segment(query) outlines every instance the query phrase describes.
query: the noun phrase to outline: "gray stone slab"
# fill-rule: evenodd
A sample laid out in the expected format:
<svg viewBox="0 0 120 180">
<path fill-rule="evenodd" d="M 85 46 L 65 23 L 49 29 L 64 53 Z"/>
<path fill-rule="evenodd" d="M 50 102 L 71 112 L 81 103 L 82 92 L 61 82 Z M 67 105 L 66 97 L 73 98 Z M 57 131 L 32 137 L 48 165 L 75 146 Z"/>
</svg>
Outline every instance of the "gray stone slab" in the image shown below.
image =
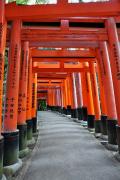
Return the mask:
<svg viewBox="0 0 120 180">
<path fill-rule="evenodd" d="M 51 112 L 38 112 L 38 119 L 40 120 L 39 125 L 39 135 L 38 139 L 33 156 L 32 157 L 31 162 L 25 173 L 24 180 L 120 180 L 120 163 L 114 159 L 111 153 L 103 147 L 100 143 L 87 129 L 83 128 L 80 124 L 76 123 L 69 119 L 58 114 Z"/>
</svg>

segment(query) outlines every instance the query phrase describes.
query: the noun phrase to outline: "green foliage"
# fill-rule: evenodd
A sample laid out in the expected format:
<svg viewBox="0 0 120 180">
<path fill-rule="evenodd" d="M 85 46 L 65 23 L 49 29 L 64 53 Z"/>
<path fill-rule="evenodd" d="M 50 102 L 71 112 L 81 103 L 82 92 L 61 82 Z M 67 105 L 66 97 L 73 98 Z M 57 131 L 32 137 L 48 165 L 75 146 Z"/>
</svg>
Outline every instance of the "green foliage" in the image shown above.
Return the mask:
<svg viewBox="0 0 120 180">
<path fill-rule="evenodd" d="M 43 111 L 46 110 L 46 100 L 42 99 L 41 98 L 38 102 L 38 109 Z"/>
<path fill-rule="evenodd" d="M 27 4 L 28 2 L 28 0 L 16 0 L 16 3 L 19 4 Z"/>
<path fill-rule="evenodd" d="M 14 0 L 8 0 L 9 3 L 12 2 L 16 1 Z"/>
<path fill-rule="evenodd" d="M 16 1 L 17 4 L 28 4 L 29 0 L 8 0 L 9 3 L 12 2 Z M 46 4 L 50 1 L 48 0 L 36 0 L 35 3 L 36 4 Z"/>
<path fill-rule="evenodd" d="M 50 0 L 36 0 L 36 4 L 47 4 L 49 1 Z"/>
</svg>

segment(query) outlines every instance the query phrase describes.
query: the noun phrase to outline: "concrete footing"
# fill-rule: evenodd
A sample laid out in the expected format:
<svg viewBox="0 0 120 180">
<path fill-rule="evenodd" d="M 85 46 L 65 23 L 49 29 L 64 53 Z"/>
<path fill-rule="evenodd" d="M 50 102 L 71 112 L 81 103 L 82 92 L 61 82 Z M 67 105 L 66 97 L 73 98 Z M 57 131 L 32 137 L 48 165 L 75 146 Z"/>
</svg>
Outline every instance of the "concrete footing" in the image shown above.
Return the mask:
<svg viewBox="0 0 120 180">
<path fill-rule="evenodd" d="M 100 138 L 101 137 L 101 133 L 94 133 L 94 134 L 96 138 Z"/>
<path fill-rule="evenodd" d="M 80 123 L 83 127 L 87 127 L 87 121 L 81 121 Z"/>
<path fill-rule="evenodd" d="M 120 153 L 119 152 L 115 152 L 117 153 L 114 153 L 114 157 L 120 162 Z"/>
<path fill-rule="evenodd" d="M 18 161 L 12 165 L 8 166 L 5 166 L 3 169 L 3 171 L 6 177 L 10 177 L 14 175 L 19 171 L 22 166 L 22 160 L 18 159 Z"/>
<path fill-rule="evenodd" d="M 101 134 L 100 138 L 103 140 L 108 141 L 108 136 L 106 135 Z"/>
<path fill-rule="evenodd" d="M 28 147 L 27 148 L 20 151 L 19 152 L 19 158 L 23 158 L 27 155 L 29 154 L 30 150 Z"/>
<path fill-rule="evenodd" d="M 27 143 L 28 146 L 31 146 L 35 144 L 35 140 L 33 136 L 32 139 L 28 140 Z"/>
<path fill-rule="evenodd" d="M 111 143 L 106 143 L 106 148 L 112 151 L 116 151 L 117 153 L 118 149 L 118 145 L 110 144 Z"/>
<path fill-rule="evenodd" d="M 4 174 L 3 173 L 2 178 L 1 180 L 7 180 Z"/>
</svg>

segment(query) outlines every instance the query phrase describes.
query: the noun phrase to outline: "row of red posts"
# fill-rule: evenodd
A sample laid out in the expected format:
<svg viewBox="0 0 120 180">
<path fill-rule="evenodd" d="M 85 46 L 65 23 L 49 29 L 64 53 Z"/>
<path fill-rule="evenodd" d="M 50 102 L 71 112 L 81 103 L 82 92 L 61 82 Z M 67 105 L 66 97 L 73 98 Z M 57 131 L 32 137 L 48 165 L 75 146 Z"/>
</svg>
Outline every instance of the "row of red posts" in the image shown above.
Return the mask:
<svg viewBox="0 0 120 180">
<path fill-rule="evenodd" d="M 119 28 L 117 28 L 116 23 L 119 19 L 117 5 L 118 1 L 116 0 L 111 2 L 116 6 L 112 7 L 110 1 L 110 10 L 105 12 L 99 12 L 102 17 L 98 19 L 97 11 L 93 12 L 94 17 L 96 12 L 96 19 L 92 17 L 87 18 L 78 18 L 79 10 L 86 5 L 67 5 L 65 1 L 64 3 L 60 2 L 56 5 L 47 5 L 42 9 L 47 8 L 46 12 L 41 9 L 41 5 L 31 6 L 18 6 L 14 3 L 6 5 L 5 4 L 4 0 L 0 0 L 0 5 L 0 132 L 1 136 L 0 137 L 0 179 L 2 179 L 2 171 L 3 167 L 9 167 L 20 162 L 19 158 L 28 153 L 28 144 L 34 141 L 33 134 L 37 133 L 37 97 L 39 100 L 39 93 L 42 92 L 43 98 L 46 98 L 47 103 L 47 107 L 49 110 L 58 111 L 64 114 L 69 115 L 77 121 L 82 121 L 87 122 L 88 128 L 95 129 L 95 135 L 101 134 L 101 138 L 108 137 L 108 144 L 110 148 L 118 146 L 118 151 L 120 154 L 120 57 L 119 34 Z M 4 109 L 4 111 L 2 115 L 3 93 L 4 65 L 5 51 L 5 47 L 9 48 L 8 63 Z M 88 22 L 90 26 L 90 22 L 99 24 L 99 21 L 103 23 L 103 28 L 93 28 L 92 25 L 89 27 L 70 27 L 70 23 L 83 23 Z M 75 14 L 73 19 L 69 11 L 63 8 L 68 7 L 69 10 L 76 6 L 76 11 L 70 11 Z M 50 22 L 59 24 L 58 27 L 50 27 Z M 49 9 L 56 8 L 56 11 L 52 12 L 48 14 Z M 24 22 L 28 22 L 29 26 L 24 26 Z M 95 4 L 88 3 L 86 6 L 91 6 Z M 74 51 L 70 51 L 72 47 L 76 47 Z M 48 23 L 46 27 L 43 26 L 46 21 Z M 108 6 L 109 2 L 102 4 Z M 57 8 L 60 12 L 57 15 Z M 54 12 L 56 12 L 56 17 L 54 17 Z M 57 16 L 61 12 L 61 17 Z M 54 50 L 49 48 L 54 46 Z M 47 50 L 46 50 L 42 47 L 47 47 Z M 36 22 L 35 26 L 32 25 Z M 40 21 L 42 25 L 39 24 Z"/>
</svg>

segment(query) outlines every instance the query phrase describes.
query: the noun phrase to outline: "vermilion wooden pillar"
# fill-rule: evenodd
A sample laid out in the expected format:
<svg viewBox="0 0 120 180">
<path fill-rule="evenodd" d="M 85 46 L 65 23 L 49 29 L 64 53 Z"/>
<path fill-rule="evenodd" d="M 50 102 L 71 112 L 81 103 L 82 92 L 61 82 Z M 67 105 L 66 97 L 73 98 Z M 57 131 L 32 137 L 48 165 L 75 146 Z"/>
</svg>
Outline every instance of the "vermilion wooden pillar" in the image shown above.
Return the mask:
<svg viewBox="0 0 120 180">
<path fill-rule="evenodd" d="M 53 107 L 53 89 L 50 89 L 50 96 L 51 94 L 50 98 L 51 96 L 50 100 L 51 104 L 50 102 L 51 106 L 51 111 Z"/>
<path fill-rule="evenodd" d="M 104 140 L 104 137 L 106 140 L 107 136 L 106 138 L 107 132 L 107 110 L 106 103 L 105 94 L 104 87 L 104 83 L 102 79 L 101 74 L 99 63 L 98 64 L 97 62 L 96 71 L 98 75 L 98 81 L 100 94 L 100 98 L 101 112 L 101 136 Z"/>
<path fill-rule="evenodd" d="M 116 108 L 115 100 L 113 86 L 112 76 L 111 71 L 109 57 L 106 42 L 101 42 L 100 45 L 100 49 L 101 50 L 97 51 L 98 57 L 99 66 L 100 66 L 101 77 L 104 87 L 106 103 L 107 113 L 108 118 L 107 123 L 108 140 L 109 143 L 112 144 L 116 144 L 116 121 L 117 117 Z M 105 124 L 104 127 L 105 129 Z"/>
<path fill-rule="evenodd" d="M 70 74 L 69 73 L 68 80 L 68 85 L 69 91 L 70 101 L 69 99 L 70 103 L 69 112 L 71 113 L 69 113 L 72 117 L 73 102 L 74 104 L 73 100 L 73 96 L 72 83 L 72 78 Z"/>
<path fill-rule="evenodd" d="M 17 126 L 19 130 L 19 145 L 20 155 L 21 155 L 26 151 L 27 153 L 27 131 L 26 116 L 26 112 L 27 96 L 27 87 L 28 73 L 28 69 L 29 47 L 29 42 L 25 42 L 23 47 L 21 59 L 20 74 L 19 86 L 19 90 L 18 107 L 18 126 Z"/>
<path fill-rule="evenodd" d="M 82 113 L 83 103 L 82 90 L 81 75 L 80 73 L 75 73 L 75 77 L 76 91 L 77 96 L 78 110 L 78 120 L 83 120 L 83 111 Z"/>
<path fill-rule="evenodd" d="M 2 118 L 2 107 L 3 91 L 3 85 L 4 69 L 4 56 L 6 41 L 6 34 L 7 24 L 5 18 L 5 13 L 4 0 L 1 0 L 0 3 L 0 179 L 2 179 L 2 175 L 3 161 L 3 137 L 1 135 Z"/>
<path fill-rule="evenodd" d="M 63 86 L 61 86 L 60 89 L 61 102 L 61 113 L 63 113 Z"/>
<path fill-rule="evenodd" d="M 10 45 L 8 67 L 7 81 L 5 106 L 4 123 L 4 132 L 3 134 L 5 139 L 4 158 L 4 165 L 6 166 L 11 165 L 15 163 L 17 163 L 19 154 L 19 131 L 17 130 L 17 126 L 18 102 L 19 82 L 19 75 L 20 63 L 21 43 L 20 35 L 21 33 L 21 22 L 20 20 L 16 20 L 12 22 L 11 35 Z"/>
<path fill-rule="evenodd" d="M 37 73 L 34 73 L 33 75 L 32 90 L 32 114 L 33 128 L 33 133 L 36 133 L 37 131 Z"/>
<path fill-rule="evenodd" d="M 57 94 L 57 88 L 54 88 L 54 101 L 55 111 L 57 111 L 58 100 L 57 97 L 58 99 Z"/>
<path fill-rule="evenodd" d="M 53 110 L 55 110 L 56 103 L 55 102 L 55 88 L 52 89 L 53 97 Z"/>
<path fill-rule="evenodd" d="M 86 75 L 85 72 L 81 72 L 81 77 L 82 89 L 83 103 L 82 111 L 83 113 L 83 120 L 86 121 L 87 121 L 88 113 L 87 107 L 88 105 L 87 91 L 87 86 L 86 81 L 87 83 L 86 79 Z"/>
<path fill-rule="evenodd" d="M 120 92 L 119 94 L 120 90 L 120 47 L 119 40 L 117 32 L 116 24 L 114 18 L 108 18 L 105 23 L 108 35 L 108 44 L 110 59 L 110 63 L 112 75 L 113 83 L 115 98 L 117 114 L 118 121 L 116 122 L 118 123 L 117 130 L 117 135 L 118 139 L 117 141 L 119 149 L 119 154 L 120 152 Z M 112 122 L 111 125 L 112 129 L 115 130 L 115 128 L 116 120 L 112 121 L 114 122 L 110 121 L 108 122 Z"/>
<path fill-rule="evenodd" d="M 100 97 L 101 109 L 101 117 L 104 116 L 108 115 L 107 114 L 106 102 L 105 97 L 104 87 L 103 82 L 101 76 L 99 65 L 100 64 L 96 64 L 96 70 L 98 77 L 98 81 L 100 93 Z"/>
<path fill-rule="evenodd" d="M 67 85 L 68 97 L 68 104 L 70 107 L 71 109 L 71 96 L 70 89 L 69 78 L 67 76 L 66 81 L 67 81 Z"/>
<path fill-rule="evenodd" d="M 65 85 L 65 81 L 63 79 L 62 84 L 61 90 L 62 92 L 62 102 L 63 110 L 63 114 L 66 114 L 66 96 Z"/>
<path fill-rule="evenodd" d="M 65 109 L 66 113 L 66 115 L 70 115 L 69 108 L 70 108 L 69 101 L 69 96 L 68 83 L 66 78 L 64 81 L 65 93 L 66 105 Z"/>
<path fill-rule="evenodd" d="M 61 106 L 60 105 L 60 99 L 59 92 L 59 88 L 56 89 L 57 102 L 57 107 Z"/>
<path fill-rule="evenodd" d="M 47 96 L 47 108 L 49 111 L 50 108 L 50 104 L 51 106 L 50 102 L 51 104 L 50 93 L 50 89 L 48 87 Z"/>
<path fill-rule="evenodd" d="M 29 52 L 29 56 L 28 69 L 28 77 L 27 92 L 27 107 L 26 116 L 27 130 L 27 140 L 32 140 L 33 132 L 33 128 L 32 113 L 32 59 L 30 54 Z"/>
<path fill-rule="evenodd" d="M 77 119 L 78 118 L 78 114 L 77 107 L 78 109 L 77 99 L 76 88 L 75 79 L 75 75 L 73 72 L 71 75 L 71 87 L 72 89 L 71 90 L 73 95 L 72 98 L 72 106 L 71 113 L 71 117 Z"/>
<path fill-rule="evenodd" d="M 69 77 L 66 78 L 67 94 L 68 101 L 67 108 L 67 115 L 71 115 L 71 92 L 69 80 Z"/>
<path fill-rule="evenodd" d="M 55 99 L 54 88 L 51 88 L 51 110 L 54 110 L 55 108 Z"/>
<path fill-rule="evenodd" d="M 60 90 L 60 104 L 61 108 L 60 112 L 63 113 L 63 87 L 61 83 Z"/>
<path fill-rule="evenodd" d="M 61 85 L 59 89 L 58 88 L 58 92 L 59 104 L 59 112 L 61 112 L 62 106 L 62 102 L 61 89 Z"/>
<path fill-rule="evenodd" d="M 101 117 L 100 119 L 101 115 L 100 103 L 99 99 L 98 88 L 98 86 L 96 77 L 95 64 L 91 62 L 89 64 L 90 72 L 90 76 L 91 80 L 92 88 L 93 101 L 95 114 L 95 133 L 101 133 L 101 126 L 100 122 L 102 121 L 100 121 Z"/>
<path fill-rule="evenodd" d="M 50 107 L 50 90 L 48 88 L 47 93 L 47 99 L 48 97 L 47 104 L 47 108 L 49 111 Z"/>
<path fill-rule="evenodd" d="M 55 103 L 56 111 L 58 111 L 58 106 L 59 102 L 58 95 L 58 89 L 56 87 L 55 92 Z"/>
<path fill-rule="evenodd" d="M 88 101 L 87 108 L 88 115 L 87 116 L 88 128 L 94 128 L 95 113 L 94 108 L 93 100 L 92 89 L 91 82 L 90 73 L 88 72 L 86 72 L 85 75 L 86 80 L 85 83 L 86 86 L 87 96 Z"/>
<path fill-rule="evenodd" d="M 59 94 L 60 90 L 59 92 L 60 88 L 56 88 L 56 104 L 57 102 L 56 107 L 56 109 L 59 113 L 61 108 L 60 101 L 61 96 L 60 98 L 60 92 Z"/>
</svg>

